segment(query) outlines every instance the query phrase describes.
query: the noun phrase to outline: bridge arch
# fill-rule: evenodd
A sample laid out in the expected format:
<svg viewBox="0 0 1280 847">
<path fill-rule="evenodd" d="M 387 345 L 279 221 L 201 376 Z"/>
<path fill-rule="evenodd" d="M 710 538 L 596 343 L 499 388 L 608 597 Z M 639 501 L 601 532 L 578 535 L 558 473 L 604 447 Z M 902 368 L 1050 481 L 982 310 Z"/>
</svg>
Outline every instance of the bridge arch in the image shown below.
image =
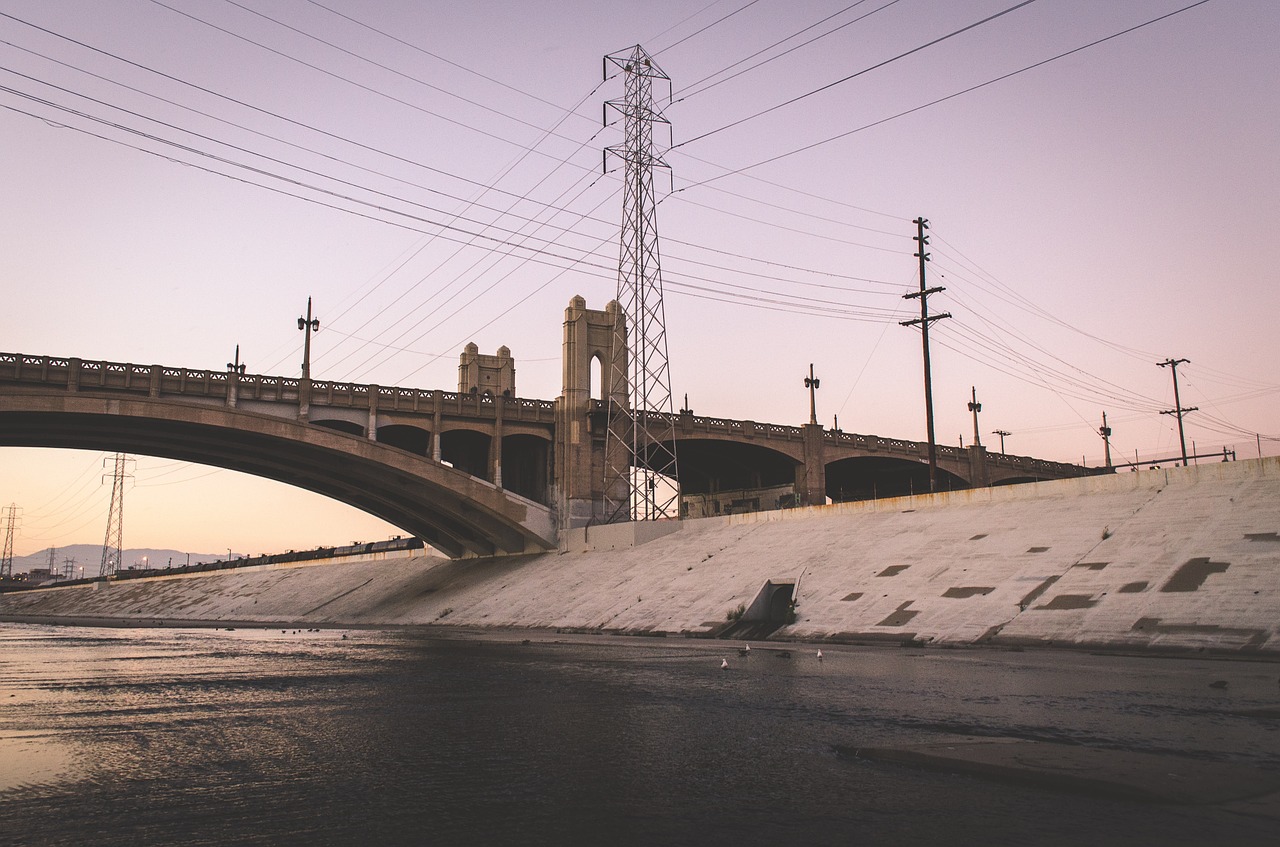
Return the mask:
<svg viewBox="0 0 1280 847">
<path fill-rule="evenodd" d="M 549 549 L 555 545 L 555 525 L 549 508 L 459 471 L 393 446 L 325 428 L 235 409 L 199 406 L 156 399 L 75 393 L 67 394 L 5 394 L 0 397 L 0 446 L 95 449 L 145 454 L 215 466 L 268 478 L 325 495 L 367 512 L 407 531 L 451 556 L 517 553 Z"/>
<path fill-rule="evenodd" d="M 768 488 L 795 483 L 797 468 L 804 464 L 793 456 L 769 446 L 726 439 L 702 437 L 680 437 L 677 430 L 676 446 L 679 478 L 682 494 L 704 494 L 722 491 Z"/>
</svg>

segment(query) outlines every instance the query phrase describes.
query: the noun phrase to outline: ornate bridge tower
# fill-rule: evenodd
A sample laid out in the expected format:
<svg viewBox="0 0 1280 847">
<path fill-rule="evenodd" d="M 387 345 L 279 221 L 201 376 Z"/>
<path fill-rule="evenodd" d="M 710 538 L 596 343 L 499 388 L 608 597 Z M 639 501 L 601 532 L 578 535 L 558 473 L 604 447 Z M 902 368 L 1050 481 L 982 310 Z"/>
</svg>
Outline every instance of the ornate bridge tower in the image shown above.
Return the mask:
<svg viewBox="0 0 1280 847">
<path fill-rule="evenodd" d="M 555 459 L 556 501 L 560 511 L 560 529 L 584 526 L 602 518 L 606 501 L 626 500 L 625 479 L 613 481 L 616 489 L 607 498 L 605 489 L 607 406 L 613 404 L 625 409 L 629 406 L 627 327 L 621 308 L 616 301 L 611 301 L 604 310 L 587 309 L 584 297 L 574 296 L 565 311 L 562 357 L 563 369 L 562 393 L 557 401 Z M 610 450 L 626 449 L 615 441 Z M 598 374 L 593 385 L 593 369 Z"/>
</svg>

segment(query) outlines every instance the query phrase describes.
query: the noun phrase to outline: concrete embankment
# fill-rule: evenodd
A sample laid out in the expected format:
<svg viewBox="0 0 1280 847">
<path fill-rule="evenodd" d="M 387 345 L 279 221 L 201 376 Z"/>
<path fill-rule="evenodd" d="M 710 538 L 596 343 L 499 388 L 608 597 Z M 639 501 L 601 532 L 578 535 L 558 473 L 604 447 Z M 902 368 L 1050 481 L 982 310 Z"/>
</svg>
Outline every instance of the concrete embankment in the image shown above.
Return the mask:
<svg viewBox="0 0 1280 847">
<path fill-rule="evenodd" d="M 1113 649 L 1235 652 L 1280 656 L 1280 458 L 1255 460 L 635 527 L 604 527 L 571 533 L 565 553 L 459 561 L 424 556 L 340 564 L 296 564 L 21 592 L 0 596 L 1 619 L 252 622 L 350 626 L 427 624 L 706 635 L 720 631 L 740 606 L 749 618 L 776 615 L 795 600 L 794 622 L 777 629 L 772 638 L 946 644 L 1050 645 Z"/>
</svg>

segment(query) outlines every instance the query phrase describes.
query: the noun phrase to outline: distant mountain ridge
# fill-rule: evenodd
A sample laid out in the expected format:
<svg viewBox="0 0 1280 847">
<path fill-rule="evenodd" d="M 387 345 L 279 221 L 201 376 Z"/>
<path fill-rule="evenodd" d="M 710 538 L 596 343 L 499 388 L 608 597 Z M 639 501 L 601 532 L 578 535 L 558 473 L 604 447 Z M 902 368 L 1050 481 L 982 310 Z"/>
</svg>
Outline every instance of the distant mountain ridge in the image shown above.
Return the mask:
<svg viewBox="0 0 1280 847">
<path fill-rule="evenodd" d="M 76 576 L 97 576 L 101 566 L 102 544 L 76 544 L 54 548 L 54 571 L 62 574 L 66 558 L 75 560 Z M 127 548 L 122 554 L 121 567 L 127 569 L 132 567 L 141 568 L 162 569 L 170 565 L 176 566 L 188 564 L 188 552 L 169 549 L 139 548 Z M 15 575 L 49 567 L 49 547 L 32 554 L 14 557 L 12 570 Z M 190 553 L 190 564 L 210 562 L 226 558 L 225 554 L 202 554 Z M 83 567 L 83 575 L 78 569 Z"/>
</svg>

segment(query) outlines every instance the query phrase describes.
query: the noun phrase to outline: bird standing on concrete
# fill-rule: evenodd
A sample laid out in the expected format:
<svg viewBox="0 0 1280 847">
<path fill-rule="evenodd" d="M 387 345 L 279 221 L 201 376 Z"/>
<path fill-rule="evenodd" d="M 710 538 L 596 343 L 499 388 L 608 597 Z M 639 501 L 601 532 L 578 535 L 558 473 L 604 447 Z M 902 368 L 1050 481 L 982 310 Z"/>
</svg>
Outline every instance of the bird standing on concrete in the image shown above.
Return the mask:
<svg viewBox="0 0 1280 847">
<path fill-rule="evenodd" d="M 727 661 L 727 659 L 722 659 L 721 669 L 724 670 L 724 669 L 728 669 L 729 665 Z"/>
<path fill-rule="evenodd" d="M 823 654 L 821 650 L 822 649 L 818 649 L 816 654 L 816 658 L 821 662 L 823 659 Z"/>
</svg>

